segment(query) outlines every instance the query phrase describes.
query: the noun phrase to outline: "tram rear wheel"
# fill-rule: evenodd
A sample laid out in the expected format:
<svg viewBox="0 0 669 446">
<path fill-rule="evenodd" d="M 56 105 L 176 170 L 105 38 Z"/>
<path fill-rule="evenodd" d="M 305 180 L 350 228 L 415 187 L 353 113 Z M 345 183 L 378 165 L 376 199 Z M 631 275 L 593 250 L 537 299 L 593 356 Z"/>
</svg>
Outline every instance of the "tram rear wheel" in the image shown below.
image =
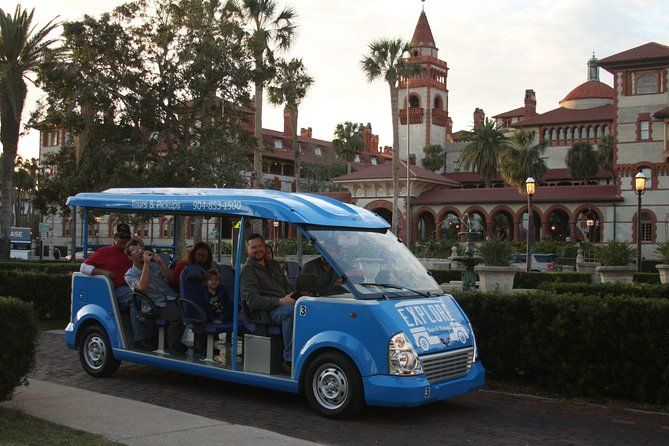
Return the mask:
<svg viewBox="0 0 669 446">
<path fill-rule="evenodd" d="M 95 324 L 90 326 L 85 329 L 81 336 L 78 348 L 80 361 L 85 371 L 92 376 L 97 377 L 107 377 L 113 375 L 122 363 L 114 357 L 110 341 L 105 329 L 99 325 Z"/>
</svg>

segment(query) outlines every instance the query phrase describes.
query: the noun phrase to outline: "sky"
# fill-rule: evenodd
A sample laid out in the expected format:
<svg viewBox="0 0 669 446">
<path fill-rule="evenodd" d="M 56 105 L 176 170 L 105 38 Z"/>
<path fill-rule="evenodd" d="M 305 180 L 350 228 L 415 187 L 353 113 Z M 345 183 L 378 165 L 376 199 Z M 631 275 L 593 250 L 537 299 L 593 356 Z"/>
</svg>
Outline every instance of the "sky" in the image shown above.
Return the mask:
<svg viewBox="0 0 669 446">
<path fill-rule="evenodd" d="M 531 2 L 507 0 L 483 1 L 426 0 L 424 6 L 441 59 L 448 63 L 449 113 L 454 122 L 454 131 L 472 128 L 474 108 L 481 107 L 488 117 L 522 106 L 525 89 L 534 89 L 537 97 L 537 109 L 540 113 L 554 109 L 566 94 L 587 79 L 586 63 L 594 53 L 601 58 L 653 41 L 669 45 L 669 11 L 666 0 L 536 0 Z M 330 140 L 337 123 L 345 121 L 372 123 L 373 132 L 380 136 L 380 146 L 392 145 L 390 100 L 387 84 L 380 80 L 370 84 L 359 66 L 369 43 L 380 38 L 396 38 L 411 39 L 422 7 L 421 0 L 277 0 L 280 5 L 291 5 L 298 14 L 298 32 L 294 47 L 283 57 L 301 57 L 315 82 L 300 107 L 298 127 L 313 127 L 313 137 Z M 42 25 L 57 15 L 63 21 L 80 19 L 84 14 L 97 15 L 123 3 L 119 0 L 24 0 L 19 3 L 25 8 L 35 8 L 35 22 Z M 39 144 L 37 131 L 29 131 L 19 140 L 19 154 L 25 157 L 37 157 Z M 263 113 L 263 127 L 283 130 L 282 108 L 266 104 Z M 30 87 L 24 114 L 24 122 L 42 94 L 36 87 Z M 13 12 L 16 1 L 0 0 L 0 9 Z M 611 75 L 601 69 L 600 79 L 611 85 Z"/>
</svg>

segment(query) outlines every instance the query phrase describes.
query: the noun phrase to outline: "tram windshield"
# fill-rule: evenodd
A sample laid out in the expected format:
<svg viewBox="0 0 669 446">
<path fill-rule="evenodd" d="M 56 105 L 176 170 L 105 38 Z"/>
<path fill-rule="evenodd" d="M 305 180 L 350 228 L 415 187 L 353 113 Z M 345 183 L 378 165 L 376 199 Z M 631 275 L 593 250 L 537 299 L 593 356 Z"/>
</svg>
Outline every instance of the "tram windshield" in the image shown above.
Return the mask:
<svg viewBox="0 0 669 446">
<path fill-rule="evenodd" d="M 353 285 L 360 296 L 364 299 L 420 297 L 433 296 L 443 294 L 442 290 L 419 261 L 391 231 L 375 231 L 341 230 L 313 228 L 308 231 L 323 248 Z"/>
</svg>

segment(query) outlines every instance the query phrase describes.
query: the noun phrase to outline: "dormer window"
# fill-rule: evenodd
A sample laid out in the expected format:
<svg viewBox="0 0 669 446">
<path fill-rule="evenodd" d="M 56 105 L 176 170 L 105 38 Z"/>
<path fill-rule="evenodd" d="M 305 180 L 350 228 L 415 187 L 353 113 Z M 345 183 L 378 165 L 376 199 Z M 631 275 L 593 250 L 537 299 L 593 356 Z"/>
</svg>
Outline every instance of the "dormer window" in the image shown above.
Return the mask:
<svg viewBox="0 0 669 446">
<path fill-rule="evenodd" d="M 281 139 L 275 139 L 274 142 L 274 147 L 277 149 L 283 149 L 283 144 Z"/>
<path fill-rule="evenodd" d="M 322 156 L 322 153 L 321 148 L 322 147 L 318 146 L 314 148 L 314 154 L 317 156 Z"/>
<path fill-rule="evenodd" d="M 354 158 L 354 162 L 356 163 L 360 163 L 361 161 L 360 156 L 356 154 Z"/>
<path fill-rule="evenodd" d="M 371 165 L 376 166 L 377 164 L 377 158 L 375 157 L 371 157 Z"/>
</svg>

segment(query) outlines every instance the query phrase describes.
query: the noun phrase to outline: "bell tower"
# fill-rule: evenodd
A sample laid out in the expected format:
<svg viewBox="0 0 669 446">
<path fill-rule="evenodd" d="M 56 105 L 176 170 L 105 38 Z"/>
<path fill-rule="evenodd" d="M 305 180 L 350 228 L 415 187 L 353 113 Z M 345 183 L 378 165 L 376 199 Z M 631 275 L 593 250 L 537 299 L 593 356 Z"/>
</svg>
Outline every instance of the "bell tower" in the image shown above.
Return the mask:
<svg viewBox="0 0 669 446">
<path fill-rule="evenodd" d="M 398 104 L 400 120 L 399 125 L 399 156 L 401 160 L 407 160 L 407 136 L 411 158 L 415 158 L 417 166 L 422 166 L 421 161 L 424 157 L 424 147 L 431 144 L 438 144 L 444 146 L 451 131 L 448 113 L 447 63 L 438 58 L 438 50 L 424 9 L 420 15 L 410 45 L 410 55 L 406 61 L 410 64 L 417 64 L 422 68 L 421 73 L 413 77 L 400 79 L 398 83 Z"/>
</svg>

